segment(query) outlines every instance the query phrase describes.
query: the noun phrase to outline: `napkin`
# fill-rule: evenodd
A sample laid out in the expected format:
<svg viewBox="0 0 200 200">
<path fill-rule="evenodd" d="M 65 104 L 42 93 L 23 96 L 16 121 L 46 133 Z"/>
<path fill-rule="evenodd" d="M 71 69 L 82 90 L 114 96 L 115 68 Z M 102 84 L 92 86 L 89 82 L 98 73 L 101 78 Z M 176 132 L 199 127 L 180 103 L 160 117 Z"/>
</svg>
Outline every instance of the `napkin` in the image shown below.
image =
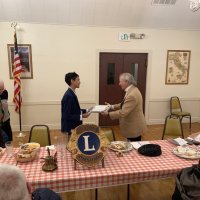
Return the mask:
<svg viewBox="0 0 200 200">
<path fill-rule="evenodd" d="M 133 147 L 133 148 L 137 149 L 142 146 L 146 144 L 150 144 L 149 141 L 142 141 L 138 142 L 131 142 L 131 143 Z"/>
<path fill-rule="evenodd" d="M 179 137 L 178 138 L 172 139 L 173 138 L 168 139 L 169 141 L 177 145 L 182 146 L 187 144 L 188 142 L 185 140 Z"/>
<path fill-rule="evenodd" d="M 193 139 L 195 140 L 199 142 L 200 142 L 200 134 L 198 135 Z"/>
<path fill-rule="evenodd" d="M 45 149 L 49 148 L 49 150 L 54 150 L 55 148 L 55 146 L 53 145 L 49 146 L 44 147 L 47 148 Z"/>
</svg>

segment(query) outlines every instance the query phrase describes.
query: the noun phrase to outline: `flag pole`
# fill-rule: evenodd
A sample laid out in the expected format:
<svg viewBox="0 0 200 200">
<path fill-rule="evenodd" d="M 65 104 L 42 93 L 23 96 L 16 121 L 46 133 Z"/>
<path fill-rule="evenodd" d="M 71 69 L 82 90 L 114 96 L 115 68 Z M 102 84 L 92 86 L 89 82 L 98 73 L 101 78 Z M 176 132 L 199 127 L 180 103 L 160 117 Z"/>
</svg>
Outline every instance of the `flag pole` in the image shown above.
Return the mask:
<svg viewBox="0 0 200 200">
<path fill-rule="evenodd" d="M 18 135 L 16 137 L 20 138 L 25 137 L 25 134 L 23 134 L 22 129 L 21 116 L 21 104 L 19 104 L 19 119 L 20 131 Z M 19 92 L 19 101 L 21 101 L 21 92 Z"/>
<path fill-rule="evenodd" d="M 21 102 L 19 105 L 19 121 L 20 129 L 20 133 L 22 133 L 22 129 L 21 118 Z M 21 101 L 21 92 L 19 92 L 19 101 Z"/>
</svg>

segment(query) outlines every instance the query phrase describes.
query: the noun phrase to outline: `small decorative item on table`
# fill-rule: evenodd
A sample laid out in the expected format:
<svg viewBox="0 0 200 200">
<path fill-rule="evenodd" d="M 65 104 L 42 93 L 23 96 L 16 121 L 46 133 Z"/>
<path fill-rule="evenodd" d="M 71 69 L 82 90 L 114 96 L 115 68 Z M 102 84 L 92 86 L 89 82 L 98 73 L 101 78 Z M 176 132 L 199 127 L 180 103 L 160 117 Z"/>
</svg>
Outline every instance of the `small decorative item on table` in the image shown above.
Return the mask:
<svg viewBox="0 0 200 200">
<path fill-rule="evenodd" d="M 47 172 L 49 171 L 53 171 L 57 169 L 57 152 L 53 155 L 55 156 L 51 156 L 50 153 L 50 152 L 49 148 L 47 148 L 48 154 L 49 155 L 44 158 L 41 159 L 44 159 L 45 162 L 42 167 L 42 170 Z"/>
</svg>

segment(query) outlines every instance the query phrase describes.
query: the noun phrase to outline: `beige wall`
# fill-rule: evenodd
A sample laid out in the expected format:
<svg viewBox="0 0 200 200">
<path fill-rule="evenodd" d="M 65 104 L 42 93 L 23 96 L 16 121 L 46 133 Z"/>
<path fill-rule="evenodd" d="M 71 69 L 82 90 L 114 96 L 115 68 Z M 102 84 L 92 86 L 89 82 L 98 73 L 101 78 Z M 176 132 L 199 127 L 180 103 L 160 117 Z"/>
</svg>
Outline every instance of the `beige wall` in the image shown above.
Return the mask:
<svg viewBox="0 0 200 200">
<path fill-rule="evenodd" d="M 99 60 L 98 53 L 102 51 L 117 52 L 145 52 L 149 53 L 146 102 L 146 118 L 148 123 L 163 123 L 164 118 L 169 111 L 169 105 L 168 101 L 171 96 L 176 95 L 182 98 L 184 108 L 192 112 L 193 121 L 199 121 L 200 115 L 200 94 L 199 85 L 200 61 L 199 57 L 200 53 L 200 48 L 198 44 L 200 43 L 200 31 L 184 31 L 162 30 L 145 29 L 141 30 L 137 29 L 115 28 L 93 27 L 67 26 L 35 24 L 30 24 L 20 23 L 22 30 L 18 32 L 18 43 L 32 44 L 33 75 L 35 79 L 22 80 L 23 100 L 22 117 L 22 121 L 24 129 L 28 129 L 32 124 L 43 123 L 47 124 L 52 128 L 60 128 L 60 100 L 67 87 L 64 81 L 64 76 L 66 72 L 75 71 L 80 75 L 82 83 L 80 88 L 77 91 L 82 107 L 90 107 L 91 105 L 98 104 L 98 92 Z M 166 58 L 168 49 L 191 50 L 191 61 L 189 79 L 189 85 L 165 85 Z M 0 22 L 0 33 L 1 37 L 0 44 L 0 79 L 4 79 L 6 87 L 9 92 L 9 97 L 12 125 L 14 130 L 18 128 L 18 118 L 14 111 L 14 107 L 12 103 L 13 93 L 13 80 L 9 79 L 7 48 L 7 43 L 13 43 L 13 31 L 10 26 L 10 23 L 6 23 Z M 129 32 L 146 33 L 146 38 L 142 40 L 132 40 L 129 42 L 120 42 L 118 39 L 118 32 Z M 98 118 L 97 114 L 93 114 L 90 118 L 85 121 L 98 123 Z"/>
</svg>

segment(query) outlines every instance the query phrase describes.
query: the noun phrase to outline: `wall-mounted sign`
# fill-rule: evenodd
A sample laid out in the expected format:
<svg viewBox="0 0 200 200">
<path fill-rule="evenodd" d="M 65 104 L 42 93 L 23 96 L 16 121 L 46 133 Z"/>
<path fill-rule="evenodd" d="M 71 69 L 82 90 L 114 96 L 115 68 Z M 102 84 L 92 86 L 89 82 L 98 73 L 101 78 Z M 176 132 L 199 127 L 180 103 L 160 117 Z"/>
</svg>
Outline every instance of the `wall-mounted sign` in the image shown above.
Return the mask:
<svg viewBox="0 0 200 200">
<path fill-rule="evenodd" d="M 119 35 L 119 40 L 122 41 L 130 41 L 131 37 L 130 39 L 130 33 L 128 33 L 120 32 Z"/>
<path fill-rule="evenodd" d="M 105 154 L 105 152 L 109 143 L 107 138 L 106 137 L 103 132 L 100 131 L 98 126 L 91 124 L 84 124 L 86 125 L 82 125 L 78 126 L 72 134 L 70 140 L 68 144 L 68 150 L 72 153 L 72 157 L 81 164 L 86 166 L 88 167 L 92 167 L 98 164 L 104 158 Z"/>
<path fill-rule="evenodd" d="M 144 39 L 145 38 L 145 34 L 143 33 L 128 33 L 120 32 L 119 35 L 119 40 L 122 41 L 129 41 L 133 39 Z"/>
</svg>

